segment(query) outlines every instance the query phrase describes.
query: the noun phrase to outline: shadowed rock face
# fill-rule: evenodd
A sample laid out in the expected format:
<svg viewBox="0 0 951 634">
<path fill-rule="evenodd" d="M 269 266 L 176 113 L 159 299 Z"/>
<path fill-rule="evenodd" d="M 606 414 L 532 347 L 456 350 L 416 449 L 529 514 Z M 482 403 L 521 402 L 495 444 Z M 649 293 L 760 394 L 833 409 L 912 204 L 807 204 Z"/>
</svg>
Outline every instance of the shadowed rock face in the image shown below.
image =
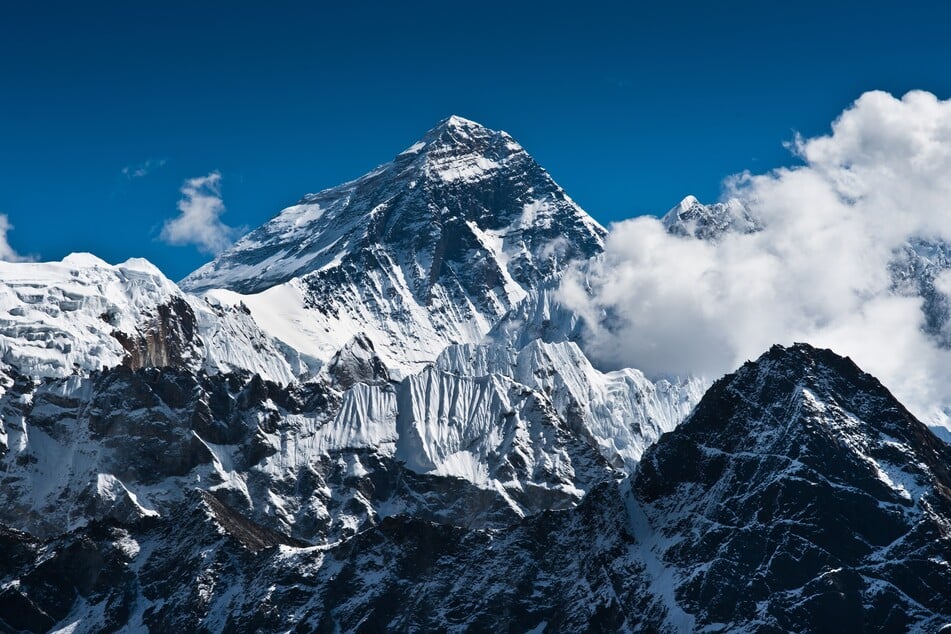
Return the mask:
<svg viewBox="0 0 951 634">
<path fill-rule="evenodd" d="M 339 351 L 334 356 L 328 364 L 326 372 L 334 386 L 344 390 L 348 389 L 359 382 L 370 385 L 386 384 L 390 379 L 387 369 L 375 352 L 373 344 L 366 336 L 357 336 Z"/>
<path fill-rule="evenodd" d="M 393 439 L 378 446 L 314 441 L 322 433 L 334 434 L 338 423 L 344 403 L 352 403 L 368 390 L 395 394 L 395 386 L 358 384 L 352 394 L 323 383 L 283 386 L 246 375 L 196 375 L 182 368 L 132 370 L 122 366 L 89 378 L 48 379 L 38 384 L 18 375 L 0 401 L 4 425 L 0 456 L 0 523 L 49 538 L 87 522 L 110 518 L 124 523 L 171 512 L 190 488 L 213 490 L 220 501 L 257 522 L 311 543 L 334 541 L 376 524 L 386 514 L 401 513 L 427 520 L 480 528 L 513 524 L 523 513 L 574 505 L 586 487 L 619 476 L 588 443 L 579 440 L 539 395 L 513 383 L 509 392 L 522 400 L 526 415 L 538 416 L 534 427 L 545 432 L 543 451 L 560 451 L 574 463 L 532 466 L 532 441 L 517 436 L 518 428 L 511 429 L 510 454 L 488 456 L 499 478 L 525 481 L 508 494 L 455 477 L 414 471 L 394 456 Z"/>
<path fill-rule="evenodd" d="M 518 353 L 491 346 L 454 347 L 440 363 L 400 382 L 388 381 L 368 346 L 356 341 L 316 383 L 281 385 L 247 374 L 196 374 L 186 368 L 116 368 L 89 376 L 37 381 L 15 374 L 0 377 L 6 390 L 0 397 L 0 522 L 41 537 L 52 537 L 93 520 L 113 519 L 122 522 L 165 514 L 192 488 L 213 491 L 219 500 L 253 520 L 308 543 L 324 544 L 346 538 L 394 514 L 474 529 L 501 528 L 530 513 L 572 507 L 596 484 L 624 476 L 648 442 L 676 423 L 674 418 L 694 400 L 693 393 L 668 384 L 658 387 L 632 371 L 609 377 L 583 367 L 577 347 L 536 344 Z"/>
<path fill-rule="evenodd" d="M 196 318 L 194 312 L 185 300 L 173 297 L 169 302 L 156 307 L 155 316 L 141 326 L 135 333 L 131 334 L 115 331 L 113 335 L 128 353 L 122 364 L 134 370 L 151 367 L 161 368 L 185 366 L 188 360 L 192 357 L 191 348 L 203 345 L 198 335 Z"/>
<path fill-rule="evenodd" d="M 708 622 L 759 623 L 780 630 L 822 630 L 826 628 L 903 630 L 916 623 L 937 624 L 936 616 L 951 613 L 951 581 L 947 560 L 951 545 L 947 521 L 951 513 L 951 450 L 903 408 L 877 380 L 831 352 L 799 345 L 786 349 L 778 347 L 715 384 L 684 424 L 646 452 L 632 486 L 652 525 L 663 537 L 662 560 L 683 575 L 678 595 L 683 608 Z"/>
<path fill-rule="evenodd" d="M 484 629 L 527 631 L 545 624 L 549 631 L 906 631 L 937 631 L 951 616 L 951 577 L 948 573 L 951 515 L 951 452 L 901 406 L 877 380 L 830 352 L 801 345 L 774 349 L 714 384 L 688 420 L 649 449 L 632 479 L 596 486 L 575 509 L 541 513 L 494 530 L 472 529 L 396 514 L 336 544 L 316 549 L 277 545 L 294 542 L 239 518 L 226 501 L 187 494 L 170 514 L 123 523 L 96 523 L 40 546 L 36 540 L 15 531 L 0 532 L 0 541 L 11 556 L 0 560 L 0 606 L 28 606 L 16 613 L 18 627 L 36 631 L 86 615 L 112 627 L 126 623 L 159 631 L 344 631 Z"/>
</svg>

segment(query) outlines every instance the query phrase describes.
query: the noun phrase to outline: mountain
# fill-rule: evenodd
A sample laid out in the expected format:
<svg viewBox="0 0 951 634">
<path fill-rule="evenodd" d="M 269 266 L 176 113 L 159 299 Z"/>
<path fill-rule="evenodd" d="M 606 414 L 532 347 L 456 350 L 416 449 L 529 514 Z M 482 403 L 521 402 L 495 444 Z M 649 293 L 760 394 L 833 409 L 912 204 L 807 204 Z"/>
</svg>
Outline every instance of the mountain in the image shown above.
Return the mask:
<svg viewBox="0 0 951 634">
<path fill-rule="evenodd" d="M 354 336 L 368 337 L 386 366 L 401 375 L 422 368 L 449 343 L 476 343 L 529 292 L 560 274 L 571 261 L 590 257 L 602 251 L 605 230 L 579 208 L 537 163 L 508 135 L 455 116 L 443 121 L 396 158 L 356 180 L 306 197 L 245 237 L 215 259 L 182 280 L 182 288 L 212 296 L 224 304 L 243 303 L 265 331 L 307 355 L 326 361 Z"/>
<path fill-rule="evenodd" d="M 656 537 L 654 552 L 677 579 L 678 604 L 702 623 L 724 623 L 723 630 L 826 631 L 935 631 L 951 617 L 951 533 L 948 520 L 951 515 L 951 450 L 918 421 L 874 378 L 830 351 L 799 345 L 788 348 L 777 347 L 716 383 L 705 395 L 689 419 L 646 453 L 631 486 Z"/>
<path fill-rule="evenodd" d="M 502 527 L 533 513 L 576 505 L 591 488 L 629 473 L 646 447 L 684 418 L 701 394 L 698 381 L 651 381 L 635 370 L 599 373 L 572 341 L 547 343 L 524 332 L 517 340 L 481 337 L 514 312 L 521 297 L 550 296 L 569 257 L 599 252 L 602 232 L 507 135 L 458 118 L 449 118 L 393 162 L 365 178 L 311 197 L 239 242 L 233 253 L 251 257 L 262 250 L 242 248 L 270 235 L 269 264 L 242 285 L 275 283 L 268 291 L 243 295 L 222 288 L 198 296 L 181 291 L 145 260 L 111 266 L 91 255 L 74 255 L 59 263 L 3 264 L 0 297 L 9 316 L 0 321 L 0 461 L 5 485 L 0 491 L 0 523 L 42 539 L 102 521 L 130 522 L 173 514 L 194 488 L 213 494 L 236 513 L 304 543 L 326 545 L 398 515 L 472 528 Z M 465 289 L 412 313 L 399 312 L 413 297 L 387 293 L 373 295 L 387 309 L 344 324 L 325 321 L 367 306 L 351 303 L 344 288 L 315 285 L 322 275 L 347 274 L 364 298 L 380 290 L 380 275 L 403 275 L 406 263 L 433 256 L 430 292 Z M 303 351 L 265 331 L 293 319 L 334 330 L 304 335 Z M 485 285 L 481 268 L 502 270 L 523 291 Z M 278 299 L 305 287 L 309 306 L 292 313 Z M 397 355 L 409 340 L 429 350 L 429 364 Z M 497 253 L 470 242 L 477 232 L 498 231 Z M 450 314 L 466 337 L 434 332 L 434 323 Z M 236 275 L 238 255 L 224 255 L 207 268 Z M 483 318 L 470 311 L 479 297 L 498 301 Z M 378 268 L 359 268 L 369 255 L 379 254 Z M 347 237 L 330 256 L 324 247 L 337 243 L 341 226 Z M 406 339 L 379 337 L 381 327 Z M 311 223 L 287 230 L 305 215 Z M 333 315 L 313 307 L 336 305 Z M 320 359 L 306 353 L 321 345 Z"/>
<path fill-rule="evenodd" d="M 113 266 L 90 254 L 72 254 L 60 262 L 36 263 L 0 263 L 0 364 L 32 378 L 58 378 L 83 375 L 122 365 L 135 369 L 146 367 L 185 367 L 212 373 L 242 371 L 253 373 L 270 380 L 287 383 L 311 371 L 305 358 L 261 331 L 243 306 L 215 306 L 183 293 L 155 267 L 141 258 Z"/>
<path fill-rule="evenodd" d="M 304 198 L 185 280 L 183 290 L 142 259 L 112 266 L 86 253 L 47 263 L 0 264 L 0 631 L 713 631 L 938 630 L 950 617 L 951 451 L 900 406 L 879 382 L 836 354 L 804 345 L 774 349 L 709 388 L 695 378 L 654 380 L 635 369 L 601 372 L 584 356 L 584 320 L 558 301 L 562 274 L 599 258 L 604 233 L 507 134 L 452 116 L 395 159 L 356 181 Z M 762 227 L 735 203 L 704 206 L 689 198 L 663 220 L 672 234 L 709 240 Z M 924 243 L 910 250 L 897 292 L 940 292 L 943 251 Z"/>
<path fill-rule="evenodd" d="M 624 476 L 659 435 L 677 425 L 700 396 L 699 383 L 653 383 L 633 369 L 603 374 L 592 368 L 576 345 L 534 343 L 518 351 L 492 345 L 449 347 L 433 365 L 398 382 L 376 372 L 381 368 L 374 356 L 336 358 L 336 374 L 328 380 L 282 385 L 248 373 L 210 373 L 182 367 L 132 369 L 128 364 L 82 376 L 35 379 L 8 368 L 0 376 L 0 463 L 4 486 L 0 491 L 0 523 L 38 536 L 49 537 L 107 517 L 120 521 L 171 514 L 192 488 L 214 493 L 237 511 L 307 543 L 324 544 L 366 529 L 389 515 L 405 515 L 469 527 L 499 527 L 537 511 L 574 506 L 596 484 Z"/>
<path fill-rule="evenodd" d="M 93 622 L 106 629 L 147 627 L 154 631 L 410 630 L 629 631 L 938 631 L 951 619 L 951 531 L 951 450 L 914 419 L 879 382 L 833 352 L 798 345 L 775 348 L 714 384 L 687 420 L 647 450 L 632 478 L 599 484 L 574 509 L 536 514 L 498 529 L 467 529 L 406 516 L 390 516 L 373 527 L 326 547 L 308 547 L 248 520 L 209 494 L 187 495 L 174 515 L 149 516 L 132 523 L 98 522 L 45 542 L 9 529 L 0 534 L 6 556 L 0 563 L 0 609 L 10 626 L 31 630 Z"/>
<path fill-rule="evenodd" d="M 762 229 L 762 225 L 739 200 L 733 199 L 708 205 L 702 204 L 693 196 L 687 196 L 676 206 L 670 209 L 660 220 L 670 234 L 714 241 L 729 233 L 753 233 Z"/>
<path fill-rule="evenodd" d="M 889 267 L 894 291 L 900 295 L 923 298 L 922 311 L 924 318 L 924 330 L 942 347 L 951 349 L 951 303 L 947 294 L 940 287 L 940 277 L 951 269 L 951 245 L 940 239 L 928 239 L 916 238 L 910 240 L 897 251 Z"/>
</svg>

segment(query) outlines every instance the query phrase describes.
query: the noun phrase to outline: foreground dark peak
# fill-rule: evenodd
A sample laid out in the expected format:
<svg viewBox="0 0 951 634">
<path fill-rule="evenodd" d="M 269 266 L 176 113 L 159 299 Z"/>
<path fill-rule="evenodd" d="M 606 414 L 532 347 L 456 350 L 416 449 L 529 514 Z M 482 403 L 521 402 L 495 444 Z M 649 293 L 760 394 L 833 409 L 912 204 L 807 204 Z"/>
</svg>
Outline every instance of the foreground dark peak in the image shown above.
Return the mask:
<svg viewBox="0 0 951 634">
<path fill-rule="evenodd" d="M 829 437 L 849 433 L 856 433 L 871 438 L 899 439 L 913 446 L 928 447 L 936 439 L 928 428 L 914 418 L 875 377 L 863 371 L 848 357 L 843 357 L 828 349 L 815 348 L 807 344 L 798 343 L 787 347 L 776 345 L 757 359 L 746 363 L 736 372 L 721 379 L 712 386 L 689 420 L 693 426 L 704 420 L 714 425 L 709 431 L 716 434 L 730 432 L 729 419 L 702 416 L 704 412 L 716 407 L 709 403 L 717 399 L 725 403 L 737 398 L 750 407 L 758 407 L 771 414 L 761 418 L 758 429 L 736 430 L 755 438 L 756 432 L 773 433 L 779 431 L 772 426 L 791 419 L 787 416 L 779 416 L 777 412 L 787 413 L 787 407 L 795 407 L 796 420 L 808 421 L 820 418 L 843 418 L 843 425 L 827 427 Z M 795 428 L 783 428 L 783 434 L 811 429 L 807 427 L 802 430 Z"/>
<path fill-rule="evenodd" d="M 875 378 L 861 371 L 850 359 L 802 344 L 776 347 L 714 384 L 685 422 L 645 453 L 632 486 L 654 528 L 674 538 L 663 550 L 663 561 L 684 575 L 679 591 L 682 608 L 705 622 L 758 625 L 753 629 L 768 631 L 903 631 L 924 625 L 922 631 L 934 631 L 951 615 L 951 577 L 949 571 L 951 500 L 951 450 L 910 414 Z"/>
<path fill-rule="evenodd" d="M 914 492 L 933 484 L 951 481 L 951 450 L 899 403 L 877 379 L 861 370 L 850 358 L 802 343 L 787 347 L 776 345 L 756 360 L 745 363 L 738 371 L 717 381 L 704 396 L 691 415 L 667 438 L 646 452 L 639 468 L 639 483 L 658 487 L 657 496 L 676 487 L 667 473 L 657 478 L 657 460 L 676 448 L 692 455 L 695 459 L 683 459 L 683 474 L 721 464 L 725 456 L 744 456 L 753 459 L 780 459 L 796 473 L 800 470 L 808 471 L 810 480 L 855 482 L 860 478 L 880 500 L 904 506 L 912 500 Z M 943 504 L 951 503 L 950 491 L 943 485 L 936 490 Z"/>
</svg>

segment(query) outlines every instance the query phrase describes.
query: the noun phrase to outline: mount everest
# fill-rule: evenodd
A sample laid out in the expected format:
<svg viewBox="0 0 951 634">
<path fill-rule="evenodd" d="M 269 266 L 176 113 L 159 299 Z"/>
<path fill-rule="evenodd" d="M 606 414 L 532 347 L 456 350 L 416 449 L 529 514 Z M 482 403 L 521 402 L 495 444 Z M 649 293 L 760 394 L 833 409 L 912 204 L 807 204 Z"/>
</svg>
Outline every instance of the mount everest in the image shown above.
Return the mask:
<svg viewBox="0 0 951 634">
<path fill-rule="evenodd" d="M 590 258 L 602 249 L 605 230 L 577 206 L 538 164 L 509 136 L 455 116 L 447 119 L 387 164 L 354 181 L 302 199 L 181 282 L 185 291 L 204 292 L 224 304 L 244 303 L 271 335 L 323 361 L 359 333 L 372 339 L 381 358 L 392 369 L 408 371 L 432 362 L 449 343 L 479 343 L 495 323 L 533 290 L 559 275 L 572 260 Z"/>
<path fill-rule="evenodd" d="M 0 626 L 13 631 L 347 631 L 410 630 L 633 631 L 818 631 L 861 623 L 864 629 L 932 631 L 951 620 L 951 453 L 877 381 L 834 353 L 802 345 L 775 348 L 709 388 L 705 377 L 649 377 L 634 368 L 606 371 L 591 364 L 585 352 L 586 319 L 561 301 L 560 280 L 600 257 L 606 234 L 509 135 L 451 116 L 394 159 L 357 180 L 305 197 L 176 285 L 141 259 L 113 266 L 85 254 L 54 263 L 0 264 L 0 470 L 0 544 Z M 715 241 L 726 232 L 759 232 L 763 224 L 738 201 L 706 206 L 689 197 L 662 220 L 672 235 Z M 947 307 L 932 292 L 944 247 L 920 243 L 895 260 L 895 290 L 925 296 L 934 337 L 945 331 Z"/>
</svg>

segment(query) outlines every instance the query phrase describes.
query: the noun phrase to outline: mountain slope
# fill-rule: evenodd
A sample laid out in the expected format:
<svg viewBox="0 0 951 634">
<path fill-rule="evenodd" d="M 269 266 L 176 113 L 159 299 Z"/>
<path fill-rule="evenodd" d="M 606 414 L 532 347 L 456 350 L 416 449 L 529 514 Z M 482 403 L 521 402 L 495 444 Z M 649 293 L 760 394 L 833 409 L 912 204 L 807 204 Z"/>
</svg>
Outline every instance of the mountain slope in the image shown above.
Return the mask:
<svg viewBox="0 0 951 634">
<path fill-rule="evenodd" d="M 8 317 L 0 321 L 0 342 L 8 365 L 0 368 L 0 457 L 5 486 L 0 491 L 0 521 L 38 536 L 51 537 L 93 522 L 167 516 L 192 486 L 217 495 L 235 511 L 309 543 L 324 544 L 353 535 L 394 514 L 470 528 L 500 527 L 546 509 L 574 507 L 591 488 L 629 473 L 648 444 L 681 421 L 700 395 L 696 382 L 652 382 L 634 370 L 603 374 L 593 369 L 575 344 L 543 344 L 526 335 L 519 344 L 474 344 L 524 296 L 550 293 L 569 259 L 599 252 L 603 232 L 508 135 L 452 116 L 392 163 L 361 179 L 310 197 L 249 236 L 204 270 L 219 282 L 250 291 L 277 284 L 253 295 L 217 288 L 201 298 L 183 292 L 143 260 L 112 266 L 85 254 L 56 263 L 7 265 L 0 291 Z M 409 286 L 404 272 L 427 259 L 429 272 Z M 377 283 L 384 277 L 401 280 L 400 290 Z M 473 362 L 477 356 L 503 360 L 490 366 Z M 270 327 L 283 341 L 263 333 Z M 342 274 L 353 283 L 338 285 Z"/>
<path fill-rule="evenodd" d="M 356 180 L 303 198 L 181 282 L 184 290 L 209 293 L 225 303 L 243 302 L 266 331 L 306 354 L 326 360 L 355 335 L 368 336 L 387 366 L 403 371 L 417 369 L 450 343 L 476 343 L 533 288 L 559 274 L 572 259 L 591 257 L 602 250 L 604 232 L 509 135 L 451 116 L 390 162 Z"/>
<path fill-rule="evenodd" d="M 951 450 L 905 410 L 878 381 L 835 353 L 799 345 L 789 348 L 777 347 L 713 385 L 687 421 L 645 453 L 632 487 L 657 537 L 655 552 L 679 580 L 678 603 L 702 622 L 724 622 L 724 629 L 799 631 L 848 630 L 933 631 L 951 615 L 951 471 Z"/>
<path fill-rule="evenodd" d="M 121 520 L 168 514 L 191 487 L 215 493 L 237 510 L 306 542 L 321 544 L 349 536 L 395 514 L 468 527 L 504 526 L 534 512 L 574 506 L 591 487 L 629 472 L 647 445 L 681 421 L 698 397 L 698 384 L 652 383 L 633 370 L 602 374 L 592 369 L 574 344 L 533 344 L 518 352 L 493 346 L 449 347 L 435 365 L 397 382 L 388 380 L 372 353 L 355 341 L 331 366 L 333 374 L 311 383 L 283 385 L 246 374 L 209 374 L 184 367 L 130 369 L 127 365 L 83 376 L 39 380 L 11 371 L 0 375 L 0 468 L 4 475 L 0 498 L 0 522 L 38 536 L 52 536 L 106 517 Z"/>
<path fill-rule="evenodd" d="M 938 631 L 951 617 L 951 473 L 951 451 L 918 422 L 873 378 L 831 352 L 800 345 L 774 349 L 713 385 L 690 418 L 647 451 L 636 474 L 629 481 L 601 483 L 574 509 L 533 515 L 510 527 L 486 531 L 430 523 L 418 518 L 395 516 L 336 544 L 305 549 L 290 539 L 240 517 L 215 498 L 188 496 L 173 516 L 147 517 L 123 526 L 99 523 L 43 544 L 15 531 L 0 532 L 8 558 L 0 562 L 0 605 L 23 607 L 5 612 L 33 631 L 60 624 L 149 627 L 157 631 L 413 630 L 624 631 Z"/>
<path fill-rule="evenodd" d="M 83 375 L 123 365 L 133 368 L 152 367 L 186 367 L 214 372 L 247 371 L 285 384 L 310 371 L 302 356 L 264 334 L 242 306 L 222 307 L 184 294 L 149 262 L 138 258 L 113 266 L 89 254 L 72 254 L 60 262 L 34 263 L 0 263 L 0 364 L 33 378 Z"/>
</svg>

